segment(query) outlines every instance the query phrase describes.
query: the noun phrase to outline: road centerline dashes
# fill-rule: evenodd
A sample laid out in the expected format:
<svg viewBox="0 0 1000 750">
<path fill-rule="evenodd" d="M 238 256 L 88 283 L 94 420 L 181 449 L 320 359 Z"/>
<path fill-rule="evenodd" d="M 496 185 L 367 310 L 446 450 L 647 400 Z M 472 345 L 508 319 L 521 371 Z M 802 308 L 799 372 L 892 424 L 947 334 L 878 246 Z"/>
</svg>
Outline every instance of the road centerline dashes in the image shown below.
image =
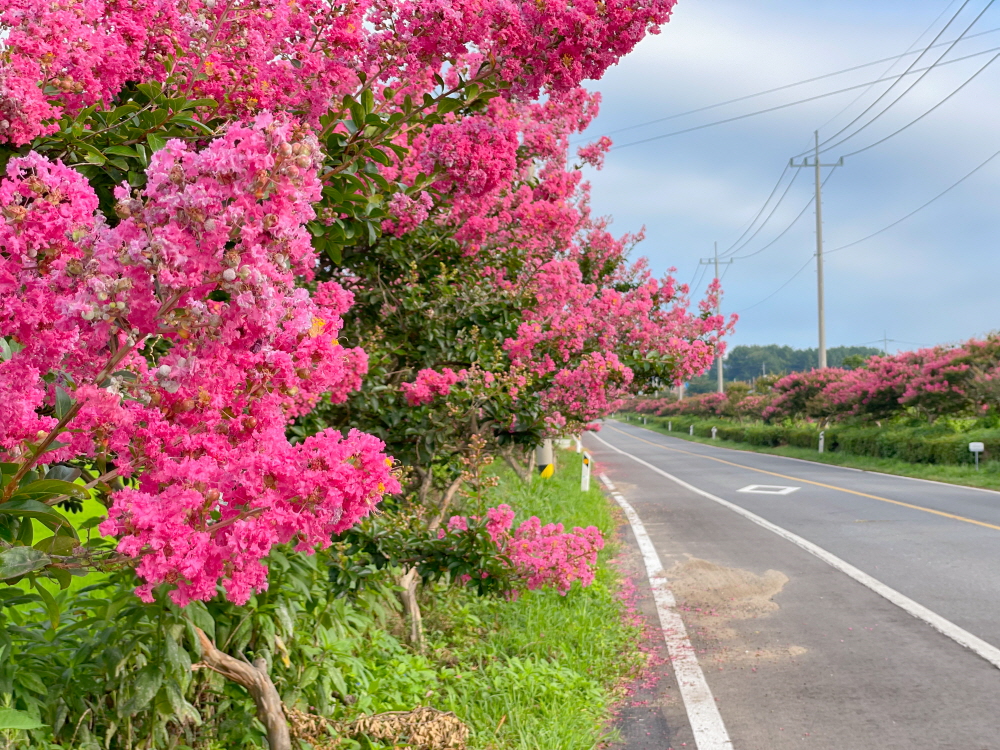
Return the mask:
<svg viewBox="0 0 1000 750">
<path fill-rule="evenodd" d="M 725 460 L 717 457 L 671 447 L 637 436 L 609 425 L 609 428 L 625 436 L 665 450 L 705 459 L 771 476 L 846 493 L 936 515 L 958 521 L 1000 531 L 1000 526 L 986 522 L 930 508 L 833 485 L 774 472 Z"/>
<path fill-rule="evenodd" d="M 705 491 L 659 468 L 648 462 L 613 445 L 595 434 L 591 433 L 592 437 L 614 451 L 640 464 L 680 486 L 727 508 L 797 546 L 845 574 L 916 618 L 923 621 L 942 634 L 976 654 L 996 667 L 1000 668 L 1000 649 L 978 637 L 819 546 L 799 536 L 736 504 Z"/>
</svg>

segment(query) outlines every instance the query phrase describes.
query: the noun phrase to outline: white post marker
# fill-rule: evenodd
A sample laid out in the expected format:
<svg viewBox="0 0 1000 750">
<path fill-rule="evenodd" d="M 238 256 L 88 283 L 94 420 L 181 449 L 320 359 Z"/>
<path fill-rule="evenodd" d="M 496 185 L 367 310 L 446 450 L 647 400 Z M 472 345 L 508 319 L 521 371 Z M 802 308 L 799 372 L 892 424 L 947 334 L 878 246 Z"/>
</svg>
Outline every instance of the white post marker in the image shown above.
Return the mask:
<svg viewBox="0 0 1000 750">
<path fill-rule="evenodd" d="M 589 452 L 584 451 L 583 456 L 581 482 L 581 492 L 588 492 L 590 488 L 590 482 L 592 459 Z"/>
<path fill-rule="evenodd" d="M 980 453 L 984 452 L 985 447 L 983 442 L 969 442 L 969 450 L 974 453 L 975 457 L 975 463 L 977 472 L 979 469 L 979 459 Z"/>
<path fill-rule="evenodd" d="M 600 479 L 626 515 L 642 554 L 667 649 L 695 741 L 697 750 L 733 750 L 733 745 L 688 635 L 656 549 L 636 511 L 617 490 L 605 474 L 600 474 Z"/>
<path fill-rule="evenodd" d="M 672 431 L 672 421 L 668 421 L 668 432 Z"/>
<path fill-rule="evenodd" d="M 713 426 L 711 432 L 711 436 L 713 440 L 716 439 L 717 431 L 717 427 Z"/>
<path fill-rule="evenodd" d="M 643 416 L 642 421 L 643 424 L 645 425 L 647 422 L 647 420 L 645 416 Z"/>
<path fill-rule="evenodd" d="M 580 454 L 583 450 L 582 440 L 580 436 L 574 436 L 576 447 L 576 452 Z"/>
<path fill-rule="evenodd" d="M 689 435 L 692 436 L 694 435 L 694 425 L 690 425 L 689 430 Z"/>
<path fill-rule="evenodd" d="M 819 435 L 818 452 L 820 453 L 824 453 L 825 439 L 825 431 L 820 431 Z"/>
</svg>

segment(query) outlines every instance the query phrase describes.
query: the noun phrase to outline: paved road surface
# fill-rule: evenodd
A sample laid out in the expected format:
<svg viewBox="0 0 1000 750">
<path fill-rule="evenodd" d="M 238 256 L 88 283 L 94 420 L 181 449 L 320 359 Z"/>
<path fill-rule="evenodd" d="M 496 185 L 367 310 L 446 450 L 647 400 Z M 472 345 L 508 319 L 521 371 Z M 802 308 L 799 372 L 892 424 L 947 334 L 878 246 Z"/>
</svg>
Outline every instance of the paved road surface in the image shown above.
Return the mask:
<svg viewBox="0 0 1000 750">
<path fill-rule="evenodd" d="M 821 548 L 985 642 L 1000 648 L 1000 494 L 708 446 L 665 436 L 633 425 L 609 421 L 599 435 L 584 438 L 598 465 L 641 518 L 665 568 L 684 623 L 735 750 L 778 750 L 786 748 L 937 750 L 1000 750 L 1000 669 L 818 557 L 768 529 L 636 462 L 631 455 L 701 490 L 736 505 Z M 667 678 L 647 695 L 656 708 L 631 711 L 636 720 L 626 727 L 628 750 L 696 748 L 674 680 Z"/>
</svg>

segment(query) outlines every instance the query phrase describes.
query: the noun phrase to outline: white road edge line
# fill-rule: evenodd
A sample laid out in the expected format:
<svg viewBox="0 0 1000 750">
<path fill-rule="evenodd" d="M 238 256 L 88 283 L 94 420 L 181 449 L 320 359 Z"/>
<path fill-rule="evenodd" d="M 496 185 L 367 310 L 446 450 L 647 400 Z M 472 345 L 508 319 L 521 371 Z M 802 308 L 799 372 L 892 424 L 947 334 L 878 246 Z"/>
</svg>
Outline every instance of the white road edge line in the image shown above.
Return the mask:
<svg viewBox="0 0 1000 750">
<path fill-rule="evenodd" d="M 611 449 L 629 458 L 691 491 L 717 503 L 733 511 L 801 548 L 847 575 L 962 646 L 970 650 L 1000 669 L 1000 650 L 976 636 L 815 544 L 735 504 L 700 489 L 635 456 L 616 447 L 594 434 L 592 436 Z"/>
<path fill-rule="evenodd" d="M 676 610 L 676 603 L 657 552 L 640 518 L 634 509 L 616 489 L 604 473 L 599 477 L 628 519 L 643 557 L 664 638 L 698 750 L 732 750 L 733 746 L 688 636 L 682 619 Z"/>
</svg>

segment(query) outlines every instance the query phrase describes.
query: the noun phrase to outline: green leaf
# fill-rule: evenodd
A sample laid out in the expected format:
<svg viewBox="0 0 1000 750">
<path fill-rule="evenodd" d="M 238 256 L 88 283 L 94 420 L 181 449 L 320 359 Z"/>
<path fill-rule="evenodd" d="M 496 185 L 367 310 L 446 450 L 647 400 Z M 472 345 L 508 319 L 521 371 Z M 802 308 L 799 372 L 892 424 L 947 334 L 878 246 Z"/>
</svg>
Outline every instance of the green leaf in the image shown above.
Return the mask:
<svg viewBox="0 0 1000 750">
<path fill-rule="evenodd" d="M 146 707 L 152 700 L 158 691 L 163 679 L 163 669 L 161 664 L 149 664 L 138 672 L 133 688 L 133 695 L 122 708 L 122 713 L 126 715 L 132 715 Z"/>
<path fill-rule="evenodd" d="M 81 152 L 85 161 L 99 166 L 106 163 L 106 157 L 96 148 L 86 143 L 78 142 L 72 145 L 77 150 Z"/>
<path fill-rule="evenodd" d="M 61 613 L 59 604 L 48 590 L 46 589 L 32 576 L 32 583 L 36 591 L 42 600 L 48 613 L 51 626 L 53 631 L 57 630 L 60 620 Z"/>
<path fill-rule="evenodd" d="M 78 540 L 66 535 L 55 535 L 46 538 L 34 543 L 33 547 L 48 555 L 69 556 L 78 545 Z"/>
<path fill-rule="evenodd" d="M 116 145 L 105 148 L 104 153 L 107 154 L 135 158 L 139 158 L 138 152 L 133 148 L 122 145 Z"/>
<path fill-rule="evenodd" d="M 137 90 L 144 94 L 148 99 L 153 100 L 160 96 L 162 92 L 162 88 L 160 84 L 156 82 L 150 82 L 152 83 L 147 83 L 136 86 Z"/>
<path fill-rule="evenodd" d="M 0 730 L 29 730 L 40 729 L 46 725 L 38 721 L 25 712 L 9 708 L 0 708 Z"/>
<path fill-rule="evenodd" d="M 56 395 L 55 414 L 58 419 L 62 419 L 69 411 L 73 404 L 73 400 L 63 388 L 59 386 L 56 386 Z"/>
<path fill-rule="evenodd" d="M 42 479 L 20 487 L 12 496 L 11 501 L 25 499 L 41 500 L 43 501 L 57 496 L 64 495 L 82 500 L 89 499 L 89 491 L 82 486 L 73 483 L 55 479 Z M 0 511 L 8 505 L 0 505 Z"/>
<path fill-rule="evenodd" d="M 193 624 L 202 630 L 208 636 L 210 640 L 215 640 L 216 629 L 214 620 L 202 602 L 193 602 L 185 608 L 184 612 Z"/>
<path fill-rule="evenodd" d="M 50 561 L 49 557 L 42 552 L 31 547 L 18 546 L 10 548 L 0 552 L 0 580 L 15 578 L 45 567 Z"/>
<path fill-rule="evenodd" d="M 160 151 L 165 145 L 167 141 L 161 136 L 153 133 L 147 134 L 146 140 L 152 152 Z"/>
<path fill-rule="evenodd" d="M 64 534 L 76 538 L 76 532 L 69 520 L 60 513 L 42 502 L 34 499 L 17 498 L 17 492 L 14 497 L 6 503 L 0 504 L 0 516 L 9 515 L 34 519 L 53 530 L 60 530 Z M 42 480 L 53 482 L 58 480 Z"/>
<path fill-rule="evenodd" d="M 60 589 L 64 590 L 68 588 L 72 580 L 73 574 L 68 570 L 57 568 L 48 568 L 45 572 L 59 583 Z M 62 539 L 67 537 L 58 537 Z"/>
<path fill-rule="evenodd" d="M 94 528 L 101 524 L 107 518 L 95 516 L 85 520 L 78 526 L 79 530 L 84 531 Z"/>
</svg>

